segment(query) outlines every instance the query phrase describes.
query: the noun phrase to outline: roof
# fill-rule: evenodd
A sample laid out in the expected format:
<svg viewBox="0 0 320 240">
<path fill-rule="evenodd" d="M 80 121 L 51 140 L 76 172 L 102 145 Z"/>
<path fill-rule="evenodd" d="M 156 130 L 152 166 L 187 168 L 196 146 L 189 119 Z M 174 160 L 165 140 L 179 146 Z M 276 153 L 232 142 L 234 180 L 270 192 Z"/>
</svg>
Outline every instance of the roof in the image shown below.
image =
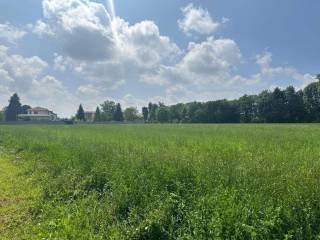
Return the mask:
<svg viewBox="0 0 320 240">
<path fill-rule="evenodd" d="M 33 108 L 30 110 L 37 111 L 49 111 L 47 108 L 37 107 Z"/>
</svg>

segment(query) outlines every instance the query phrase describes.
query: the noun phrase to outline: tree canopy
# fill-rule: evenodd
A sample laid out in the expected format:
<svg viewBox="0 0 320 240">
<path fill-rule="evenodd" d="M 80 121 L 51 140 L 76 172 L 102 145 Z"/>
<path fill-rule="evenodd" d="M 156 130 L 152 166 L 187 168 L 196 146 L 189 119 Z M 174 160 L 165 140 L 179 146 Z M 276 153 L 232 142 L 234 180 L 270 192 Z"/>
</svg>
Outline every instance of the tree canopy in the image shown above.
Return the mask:
<svg viewBox="0 0 320 240">
<path fill-rule="evenodd" d="M 76 117 L 76 119 L 81 121 L 85 121 L 85 114 L 82 104 L 80 104 L 80 105 L 77 112 Z"/>
<path fill-rule="evenodd" d="M 19 96 L 18 96 L 15 92 L 11 98 L 10 98 L 8 107 L 6 109 L 5 117 L 6 121 L 17 121 L 18 114 L 20 114 L 22 109 L 21 110 L 21 105 Z"/>
</svg>

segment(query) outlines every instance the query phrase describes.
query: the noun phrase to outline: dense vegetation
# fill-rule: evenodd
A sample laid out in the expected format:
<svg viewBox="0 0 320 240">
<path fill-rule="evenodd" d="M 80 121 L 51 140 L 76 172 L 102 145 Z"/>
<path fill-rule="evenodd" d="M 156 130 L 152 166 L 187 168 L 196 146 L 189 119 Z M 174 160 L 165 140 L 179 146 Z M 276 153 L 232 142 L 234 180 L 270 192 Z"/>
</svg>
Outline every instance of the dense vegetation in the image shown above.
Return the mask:
<svg viewBox="0 0 320 240">
<path fill-rule="evenodd" d="M 264 91 L 257 95 L 245 95 L 238 99 L 230 101 L 226 100 L 210 101 L 205 103 L 195 102 L 184 104 L 178 104 L 170 106 L 166 106 L 160 103 L 156 104 L 150 103 L 148 107 L 144 107 L 142 111 L 145 121 L 149 122 L 176 123 L 182 122 L 183 123 L 287 123 L 310 122 L 320 122 L 320 82 L 316 82 L 309 85 L 303 90 L 296 91 L 292 85 L 283 90 L 276 88 L 272 91 Z"/>
<path fill-rule="evenodd" d="M 320 191 L 319 187 L 320 171 L 319 153 L 320 149 L 320 125 L 151 125 L 61 126 L 0 126 L 0 145 L 9 151 L 14 149 L 16 154 L 14 158 L 25 163 L 25 176 L 34 176 L 41 193 L 31 208 L 29 219 L 14 228 L 10 228 L 12 239 L 320 239 Z"/>
<path fill-rule="evenodd" d="M 223 100 L 211 101 L 203 103 L 199 102 L 181 103 L 169 106 L 159 103 L 157 104 L 151 103 L 146 107 L 142 107 L 141 115 L 135 107 L 126 108 L 123 112 L 120 104 L 113 101 L 106 101 L 101 104 L 96 109 L 94 120 L 96 122 L 120 122 L 124 121 L 131 122 L 139 121 L 143 120 L 148 123 L 247 123 L 310 123 L 320 122 L 320 75 L 317 75 L 318 82 L 311 83 L 302 90 L 296 91 L 294 87 L 290 86 L 283 90 L 276 88 L 272 91 L 266 90 L 257 95 L 245 95 L 238 99 L 234 100 Z M 18 113 L 26 113 L 30 106 L 21 104 L 18 95 L 14 93 L 9 102 L 9 106 L 5 108 L 6 121 L 16 121 Z M 84 107 L 80 105 L 73 120 L 86 121 Z"/>
</svg>

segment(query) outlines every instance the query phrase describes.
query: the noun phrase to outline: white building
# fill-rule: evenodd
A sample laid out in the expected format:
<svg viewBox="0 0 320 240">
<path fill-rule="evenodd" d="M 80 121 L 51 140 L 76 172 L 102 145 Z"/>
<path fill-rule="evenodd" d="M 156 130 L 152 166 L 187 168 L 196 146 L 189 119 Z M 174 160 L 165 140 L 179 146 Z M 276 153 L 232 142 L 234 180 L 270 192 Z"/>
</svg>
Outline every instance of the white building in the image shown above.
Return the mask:
<svg viewBox="0 0 320 240">
<path fill-rule="evenodd" d="M 95 118 L 95 112 L 91 111 L 85 111 L 84 113 L 85 117 L 85 121 L 89 122 L 93 122 Z"/>
<path fill-rule="evenodd" d="M 28 109 L 28 110 L 27 114 L 20 114 L 18 115 L 18 119 L 26 121 L 54 121 L 58 120 L 57 114 L 56 114 L 49 110 L 45 108 L 40 107 L 36 107 L 34 108 Z"/>
</svg>

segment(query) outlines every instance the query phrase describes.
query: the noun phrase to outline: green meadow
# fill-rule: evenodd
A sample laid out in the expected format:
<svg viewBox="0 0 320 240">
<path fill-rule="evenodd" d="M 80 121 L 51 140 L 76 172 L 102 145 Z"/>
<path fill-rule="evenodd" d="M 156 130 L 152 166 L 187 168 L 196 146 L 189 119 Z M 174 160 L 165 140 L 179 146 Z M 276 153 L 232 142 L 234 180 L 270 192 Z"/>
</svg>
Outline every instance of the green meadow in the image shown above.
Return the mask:
<svg viewBox="0 0 320 240">
<path fill-rule="evenodd" d="M 116 125 L 34 126 L 0 126 L 0 239 L 161 239 L 320 239 L 320 124 L 249 125 L 151 125 Z"/>
</svg>

